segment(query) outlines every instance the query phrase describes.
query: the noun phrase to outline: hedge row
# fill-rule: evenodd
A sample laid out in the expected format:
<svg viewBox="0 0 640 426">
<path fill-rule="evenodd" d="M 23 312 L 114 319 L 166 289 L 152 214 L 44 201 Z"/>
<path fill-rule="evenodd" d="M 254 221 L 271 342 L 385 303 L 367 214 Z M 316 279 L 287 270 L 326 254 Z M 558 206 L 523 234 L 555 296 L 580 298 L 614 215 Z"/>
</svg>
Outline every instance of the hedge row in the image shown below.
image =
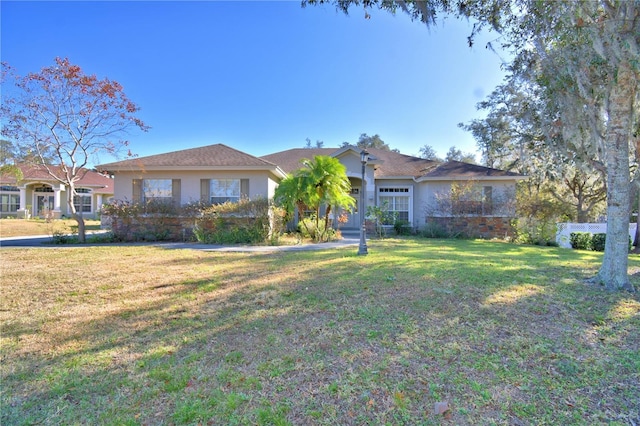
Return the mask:
<svg viewBox="0 0 640 426">
<path fill-rule="evenodd" d="M 243 199 L 234 203 L 229 202 L 215 205 L 195 203 L 180 207 L 167 203 L 152 201 L 144 203 L 135 203 L 118 201 L 103 207 L 103 214 L 110 219 L 112 233 L 117 240 L 124 241 L 181 241 L 194 240 L 202 243 L 215 244 L 244 243 L 276 243 L 284 228 L 284 214 L 282 210 L 271 205 L 264 199 L 251 200 Z"/>
<path fill-rule="evenodd" d="M 572 232 L 570 235 L 570 242 L 573 249 L 586 250 L 598 251 L 603 252 L 605 248 L 606 238 L 606 233 L 598 233 L 594 234 L 587 232 Z M 632 248 L 632 244 L 631 237 L 629 237 L 629 250 L 633 249 Z"/>
</svg>

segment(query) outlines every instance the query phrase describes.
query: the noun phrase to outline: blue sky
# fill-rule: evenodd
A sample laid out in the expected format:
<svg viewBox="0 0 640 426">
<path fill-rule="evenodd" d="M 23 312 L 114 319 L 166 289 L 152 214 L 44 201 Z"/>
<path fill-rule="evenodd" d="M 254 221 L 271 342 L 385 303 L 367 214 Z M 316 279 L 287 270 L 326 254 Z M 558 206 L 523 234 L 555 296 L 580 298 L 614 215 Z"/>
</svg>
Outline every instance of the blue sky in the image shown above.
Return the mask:
<svg viewBox="0 0 640 426">
<path fill-rule="evenodd" d="M 356 143 L 361 133 L 378 134 L 386 143 L 406 154 L 416 155 L 424 144 L 432 145 L 442 157 L 452 144 L 464 151 L 476 151 L 474 138 L 456 125 L 481 116 L 474 106 L 500 84 L 504 75 L 500 68 L 500 58 L 485 47 L 485 42 L 496 36 L 489 34 L 479 39 L 472 49 L 465 43 L 472 24 L 450 17 L 430 29 L 401 13 L 375 12 L 366 20 L 362 9 L 354 8 L 347 17 L 329 5 L 301 8 L 299 1 L 215 2 L 25 2 L 1 1 L 1 58 L 23 74 L 51 65 L 55 56 L 67 57 L 87 73 L 120 81 L 127 95 L 142 108 L 139 115 L 151 128 L 148 133 L 136 132 L 130 136 L 132 152 L 141 156 L 218 143 L 222 143 L 257 156 L 306 145 L 305 138 L 324 141 L 324 147 L 336 147 L 345 141 Z M 110 162 L 113 158 L 100 158 L 100 162 Z"/>
</svg>

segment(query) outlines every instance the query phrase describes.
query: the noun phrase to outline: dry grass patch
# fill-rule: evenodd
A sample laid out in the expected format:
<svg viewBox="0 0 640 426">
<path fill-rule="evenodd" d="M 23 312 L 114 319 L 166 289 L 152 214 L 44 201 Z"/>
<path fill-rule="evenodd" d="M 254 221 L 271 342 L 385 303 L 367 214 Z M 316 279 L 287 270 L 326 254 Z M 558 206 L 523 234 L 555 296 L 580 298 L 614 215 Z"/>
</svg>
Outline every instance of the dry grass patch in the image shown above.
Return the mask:
<svg viewBox="0 0 640 426">
<path fill-rule="evenodd" d="M 43 219 L 0 219 L 0 238 L 4 238 L 24 236 L 28 236 L 47 235 L 52 236 L 56 234 L 70 234 L 77 229 L 77 221 L 69 219 L 57 219 L 48 221 Z M 87 220 L 85 222 L 86 230 L 100 230 L 100 220 Z"/>
<path fill-rule="evenodd" d="M 597 272 L 600 254 L 551 248 L 529 247 L 479 241 L 450 241 L 411 239 L 371 241 L 369 257 L 357 257 L 353 249 L 261 254 L 223 253 L 169 249 L 157 246 L 9 249 L 2 250 L 1 423 L 208 424 L 630 424 L 640 417 L 640 337 L 640 299 L 628 293 L 611 294 L 583 283 L 585 278 Z M 447 402 L 449 409 L 444 415 L 435 412 L 437 402 Z M 630 267 L 640 271 L 640 260 L 633 256 Z"/>
</svg>

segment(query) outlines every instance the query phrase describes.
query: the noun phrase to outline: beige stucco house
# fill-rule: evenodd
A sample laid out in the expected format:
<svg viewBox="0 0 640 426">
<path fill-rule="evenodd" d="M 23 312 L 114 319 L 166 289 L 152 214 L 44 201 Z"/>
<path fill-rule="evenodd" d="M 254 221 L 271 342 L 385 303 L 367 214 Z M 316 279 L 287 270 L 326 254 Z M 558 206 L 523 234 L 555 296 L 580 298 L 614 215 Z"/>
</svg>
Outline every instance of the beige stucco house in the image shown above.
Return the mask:
<svg viewBox="0 0 640 426">
<path fill-rule="evenodd" d="M 253 199 L 258 197 L 272 198 L 278 183 L 286 174 L 280 167 L 267 161 L 242 152 L 221 144 L 207 146 L 127 160 L 96 166 L 101 170 L 113 175 L 115 180 L 115 200 L 141 202 L 151 199 L 169 199 L 179 206 L 200 201 L 212 203 L 238 200 L 242 197 Z"/>
<path fill-rule="evenodd" d="M 42 217 L 53 218 L 70 217 L 70 210 L 67 200 L 69 187 L 53 178 L 43 166 L 22 164 L 18 166 L 22 173 L 22 178 L 18 180 L 15 174 L 10 173 L 0 174 L 0 217 Z M 76 195 L 74 199 L 76 210 L 83 213 L 86 218 L 97 218 L 103 204 L 109 201 L 113 195 L 113 179 L 108 176 L 86 169 L 81 169 L 78 174 L 79 179 L 76 183 Z"/>
<path fill-rule="evenodd" d="M 256 157 L 221 144 L 199 147 L 100 165 L 98 169 L 114 176 L 114 199 L 138 202 L 160 198 L 182 205 L 198 201 L 213 203 L 236 200 L 245 196 L 252 199 L 257 197 L 272 198 L 279 181 L 302 165 L 300 160 L 320 155 L 336 157 L 346 167 L 354 198 L 359 201 L 363 190 L 366 206 L 383 205 L 415 229 L 419 229 L 429 222 L 436 222 L 444 226 L 462 226 L 472 233 L 482 236 L 503 236 L 515 212 L 515 183 L 524 176 L 509 172 L 460 162 L 438 162 L 378 149 L 369 149 L 368 160 L 365 165 L 365 177 L 362 181 L 361 149 L 353 146 L 338 148 L 306 148 L 292 149 L 260 157 Z M 342 227 L 355 229 L 361 227 L 357 209 L 348 213 L 348 220 Z M 460 195 L 460 189 L 464 187 L 464 194 Z"/>
</svg>

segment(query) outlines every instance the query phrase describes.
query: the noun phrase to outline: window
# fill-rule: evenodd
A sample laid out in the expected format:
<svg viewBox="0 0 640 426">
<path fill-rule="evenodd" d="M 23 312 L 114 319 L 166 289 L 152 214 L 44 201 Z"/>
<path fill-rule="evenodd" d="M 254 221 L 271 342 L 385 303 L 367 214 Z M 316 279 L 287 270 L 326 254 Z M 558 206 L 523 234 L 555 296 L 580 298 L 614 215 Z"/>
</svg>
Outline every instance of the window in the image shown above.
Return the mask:
<svg viewBox="0 0 640 426">
<path fill-rule="evenodd" d="M 5 213 L 14 213 L 18 211 L 20 206 L 20 200 L 19 189 L 14 186 L 1 186 L 0 189 L 3 192 L 17 192 L 17 194 L 10 193 L 6 193 L 0 194 L 0 212 Z"/>
<path fill-rule="evenodd" d="M 493 214 L 493 187 L 489 186 L 477 186 L 465 188 L 461 186 L 454 188 L 452 185 L 452 207 L 454 215 L 485 216 Z"/>
<path fill-rule="evenodd" d="M 153 201 L 161 201 L 172 202 L 172 188 L 173 184 L 171 179 L 143 179 L 143 189 L 142 193 L 144 202 Z"/>
<path fill-rule="evenodd" d="M 211 204 L 221 204 L 225 202 L 239 202 L 241 195 L 241 179 L 210 179 L 210 200 Z"/>
<path fill-rule="evenodd" d="M 92 213 L 92 201 L 91 190 L 86 188 L 77 188 L 76 191 L 77 195 L 74 196 L 74 205 L 77 213 L 88 213 Z"/>
<path fill-rule="evenodd" d="M 33 190 L 33 192 L 42 193 L 53 193 L 54 191 L 52 187 L 50 186 L 44 185 L 42 186 L 34 187 Z"/>
<path fill-rule="evenodd" d="M 132 198 L 136 203 L 145 203 L 150 201 L 154 201 L 172 203 L 177 206 L 181 203 L 181 179 L 133 179 Z"/>
<path fill-rule="evenodd" d="M 379 188 L 379 204 L 381 207 L 385 206 L 390 214 L 390 218 L 386 221 L 391 223 L 383 223 L 386 225 L 393 225 L 392 221 L 394 218 L 399 221 L 411 222 L 411 216 L 410 212 L 411 208 L 411 192 L 409 187 L 386 187 L 382 188 Z"/>
<path fill-rule="evenodd" d="M 361 196 L 360 198 L 360 188 L 355 187 L 351 187 L 350 194 L 355 200 L 356 201 L 354 206 L 352 209 L 351 213 L 354 214 L 359 213 L 359 208 Z"/>
</svg>

